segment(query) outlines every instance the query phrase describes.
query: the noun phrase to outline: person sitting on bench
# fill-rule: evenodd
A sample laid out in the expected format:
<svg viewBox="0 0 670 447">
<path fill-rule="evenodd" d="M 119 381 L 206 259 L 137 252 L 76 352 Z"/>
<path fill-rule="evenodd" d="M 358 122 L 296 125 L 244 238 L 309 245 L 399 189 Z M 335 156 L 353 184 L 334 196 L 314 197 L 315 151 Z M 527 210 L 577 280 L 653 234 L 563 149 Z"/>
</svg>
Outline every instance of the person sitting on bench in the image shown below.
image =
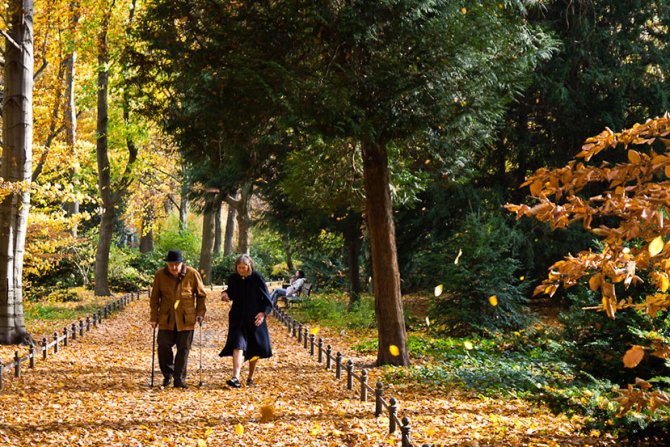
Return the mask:
<svg viewBox="0 0 670 447">
<path fill-rule="evenodd" d="M 289 285 L 286 289 L 281 288 L 277 288 L 273 291 L 271 296 L 272 302 L 276 304 L 279 297 L 284 297 L 285 301 L 287 296 L 289 297 L 295 295 L 301 291 L 301 289 L 305 282 L 305 276 L 303 270 L 297 270 Z"/>
</svg>

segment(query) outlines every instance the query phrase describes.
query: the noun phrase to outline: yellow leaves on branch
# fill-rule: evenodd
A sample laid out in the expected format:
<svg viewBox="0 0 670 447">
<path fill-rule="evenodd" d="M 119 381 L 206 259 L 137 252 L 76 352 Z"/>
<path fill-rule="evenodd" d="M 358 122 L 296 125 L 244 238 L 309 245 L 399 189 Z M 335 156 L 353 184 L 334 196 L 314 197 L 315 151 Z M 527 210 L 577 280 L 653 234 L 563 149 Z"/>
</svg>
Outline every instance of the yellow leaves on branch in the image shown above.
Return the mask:
<svg viewBox="0 0 670 447">
<path fill-rule="evenodd" d="M 670 113 L 617 133 L 608 129 L 586 140 L 576 158 L 563 167 L 554 169 L 541 168 L 527 178 L 522 187 L 529 187 L 530 195 L 536 199 L 536 204 L 507 204 L 506 208 L 518 217 L 527 216 L 549 224 L 552 229 L 566 227 L 574 223 L 581 223 L 586 230 L 600 237 L 605 247 L 600 254 L 587 251 L 568 256 L 552 265 L 546 279 L 535 288 L 535 294 L 553 295 L 560 286 L 569 287 L 586 279 L 590 289 L 601 294 L 601 304 L 593 309 L 604 311 L 613 319 L 617 310 L 626 307 L 634 307 L 654 317 L 661 310 L 670 308 L 666 293 L 670 288 L 670 257 L 664 241 L 670 231 L 665 225 L 665 217 L 670 211 L 670 169 Z M 645 282 L 653 284 L 660 293 L 645 297 L 644 302 L 633 303 L 630 298 L 621 301 L 616 294 Z M 607 160 L 607 150 L 626 153 L 626 161 L 615 163 Z M 598 161 L 593 161 L 598 154 Z"/>
</svg>

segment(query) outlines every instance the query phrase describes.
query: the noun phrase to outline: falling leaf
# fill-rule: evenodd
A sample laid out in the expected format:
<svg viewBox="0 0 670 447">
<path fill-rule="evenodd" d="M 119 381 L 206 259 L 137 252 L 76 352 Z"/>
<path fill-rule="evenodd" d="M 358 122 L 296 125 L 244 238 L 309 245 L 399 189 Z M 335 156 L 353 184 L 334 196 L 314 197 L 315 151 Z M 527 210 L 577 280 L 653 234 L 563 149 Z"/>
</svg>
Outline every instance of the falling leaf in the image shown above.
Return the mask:
<svg viewBox="0 0 670 447">
<path fill-rule="evenodd" d="M 462 7 L 461 10 L 460 10 L 463 15 L 467 14 L 468 11 L 466 7 Z"/>
<path fill-rule="evenodd" d="M 397 356 L 401 353 L 400 352 L 399 348 L 395 345 L 390 345 L 389 347 L 389 351 L 393 356 Z"/>
<path fill-rule="evenodd" d="M 426 316 L 425 321 L 426 321 L 426 325 L 429 327 L 431 323 L 429 318 L 430 317 Z"/>
<path fill-rule="evenodd" d="M 176 300 L 174 305 L 174 309 L 178 309 L 177 308 L 180 302 L 180 300 Z"/>
<path fill-rule="evenodd" d="M 522 281 L 524 281 L 525 277 L 526 276 L 520 276 L 519 280 Z"/>
<path fill-rule="evenodd" d="M 320 432 L 321 428 L 319 424 L 317 423 L 316 422 L 310 432 L 310 434 L 313 436 L 317 435 Z"/>
<path fill-rule="evenodd" d="M 464 343 L 464 347 L 466 350 L 470 350 L 474 349 L 474 347 L 472 343 L 468 341 L 465 341 Z"/>
<path fill-rule="evenodd" d="M 244 427 L 241 425 L 243 424 L 237 423 L 234 428 L 235 432 L 239 435 L 242 435 L 244 432 Z"/>
<path fill-rule="evenodd" d="M 253 362 L 259 360 L 260 358 L 259 356 L 255 356 L 253 357 L 248 361 Z"/>
<path fill-rule="evenodd" d="M 640 346 L 635 345 L 626 352 L 623 358 L 623 363 L 626 368 L 633 368 L 637 366 L 644 357 L 644 348 Z"/>
<path fill-rule="evenodd" d="M 653 239 L 649 245 L 649 252 L 652 257 L 657 255 L 662 251 L 664 246 L 664 242 L 661 236 L 659 236 L 654 239 Z"/>
<path fill-rule="evenodd" d="M 310 329 L 309 333 L 313 335 L 317 335 L 319 333 L 320 329 L 319 327 L 315 327 Z"/>
<path fill-rule="evenodd" d="M 213 432 L 213 430 L 210 426 L 210 428 L 207 428 L 206 432 L 205 430 L 205 435 L 206 437 L 210 436 Z"/>
<path fill-rule="evenodd" d="M 440 284 L 439 285 L 435 287 L 434 294 L 437 297 L 441 295 L 443 291 L 443 286 L 444 285 Z"/>
<path fill-rule="evenodd" d="M 454 264 L 456 264 L 456 266 L 459 262 L 459 260 L 462 254 L 462 249 L 459 249 L 459 251 L 456 258 L 455 257 Z"/>
<path fill-rule="evenodd" d="M 428 165 L 432 162 L 431 161 L 430 159 L 426 159 L 424 163 L 426 164 L 424 165 Z"/>
<path fill-rule="evenodd" d="M 498 305 L 498 300 L 496 295 L 491 295 L 488 299 L 489 303 L 494 307 Z"/>
<path fill-rule="evenodd" d="M 198 447 L 205 447 L 207 446 L 207 442 L 203 439 L 198 439 L 197 442 Z"/>
</svg>

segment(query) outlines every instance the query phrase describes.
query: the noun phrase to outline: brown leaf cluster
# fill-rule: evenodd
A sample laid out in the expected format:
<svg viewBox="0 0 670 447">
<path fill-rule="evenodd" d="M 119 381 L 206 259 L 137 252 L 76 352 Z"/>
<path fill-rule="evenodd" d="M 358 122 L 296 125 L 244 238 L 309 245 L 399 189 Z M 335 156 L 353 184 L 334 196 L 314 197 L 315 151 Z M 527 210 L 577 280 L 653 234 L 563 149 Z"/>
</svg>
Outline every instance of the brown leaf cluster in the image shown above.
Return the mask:
<svg viewBox="0 0 670 447">
<path fill-rule="evenodd" d="M 260 360 L 255 378 L 258 386 L 231 390 L 225 384 L 231 373 L 230 359 L 217 357 L 226 333 L 228 304 L 220 303 L 216 290 L 209 299 L 207 318 L 202 330 L 203 386 L 199 386 L 200 333 L 196 330 L 189 362 L 189 389 L 159 388 L 161 380 L 156 361 L 156 386 L 149 388 L 152 332 L 148 323 L 148 300 L 144 297 L 46 361 L 38 361 L 35 369 L 27 371 L 18 379 L 5 375 L 5 389 L 0 392 L 0 444 L 11 446 L 57 445 L 64 446 L 385 446 L 400 444 L 399 432 L 388 434 L 388 416 L 374 417 L 374 402 L 360 402 L 356 393 L 347 391 L 345 381 L 335 379 L 334 371 L 327 371 L 274 319 L 269 319 L 274 355 L 271 359 Z M 539 445 L 552 446 L 596 446 L 613 445 L 611 439 L 579 434 L 580 419 L 552 415 L 548 409 L 521 401 L 501 401 L 478 398 L 449 389 L 437 392 L 423 389 L 419 383 L 389 386 L 384 395 L 399 400 L 399 414 L 410 418 L 415 445 L 430 443 L 445 446 L 479 445 L 486 446 Z M 336 349 L 350 345 L 358 335 L 321 328 L 319 335 Z M 373 359 L 342 350 L 345 357 L 354 360 L 357 369 L 370 366 Z M 382 373 L 379 368 L 370 368 L 370 380 L 373 384 Z"/>
</svg>

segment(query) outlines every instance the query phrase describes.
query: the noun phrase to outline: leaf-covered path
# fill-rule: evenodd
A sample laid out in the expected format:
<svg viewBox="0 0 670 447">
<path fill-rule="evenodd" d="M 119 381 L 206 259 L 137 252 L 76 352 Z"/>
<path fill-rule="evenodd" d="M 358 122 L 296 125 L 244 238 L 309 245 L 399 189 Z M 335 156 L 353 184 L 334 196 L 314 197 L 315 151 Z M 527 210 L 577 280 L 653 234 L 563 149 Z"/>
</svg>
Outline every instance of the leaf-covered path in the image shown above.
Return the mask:
<svg viewBox="0 0 670 447">
<path fill-rule="evenodd" d="M 35 369 L 26 371 L 20 378 L 7 377 L 0 395 L 0 446 L 56 445 L 61 446 L 374 446 L 399 445 L 399 434 L 388 435 L 388 418 L 374 418 L 374 402 L 362 403 L 328 372 L 291 338 L 274 318 L 269 318 L 274 358 L 260 361 L 255 379 L 259 386 L 231 389 L 224 384 L 231 372 L 230 358 L 221 359 L 217 355 L 225 339 L 228 305 L 219 302 L 217 291 L 209 297 L 207 318 L 202 330 L 203 387 L 199 387 L 200 332 L 196 329 L 189 365 L 189 389 L 160 388 L 161 376 L 156 362 L 155 387 L 148 387 L 151 372 L 151 331 L 148 321 L 148 300 L 145 296 L 111 318 L 46 361 L 38 361 Z M 549 446 L 566 445 L 583 446 L 608 445 L 603 439 L 580 436 L 569 419 L 550 415 L 546 409 L 532 407 L 522 402 L 505 403 L 454 396 L 437 398 L 429 393 L 393 390 L 401 405 L 400 412 L 411 417 L 416 445 L 428 442 L 443 446 L 503 446 L 518 445 Z"/>
</svg>

